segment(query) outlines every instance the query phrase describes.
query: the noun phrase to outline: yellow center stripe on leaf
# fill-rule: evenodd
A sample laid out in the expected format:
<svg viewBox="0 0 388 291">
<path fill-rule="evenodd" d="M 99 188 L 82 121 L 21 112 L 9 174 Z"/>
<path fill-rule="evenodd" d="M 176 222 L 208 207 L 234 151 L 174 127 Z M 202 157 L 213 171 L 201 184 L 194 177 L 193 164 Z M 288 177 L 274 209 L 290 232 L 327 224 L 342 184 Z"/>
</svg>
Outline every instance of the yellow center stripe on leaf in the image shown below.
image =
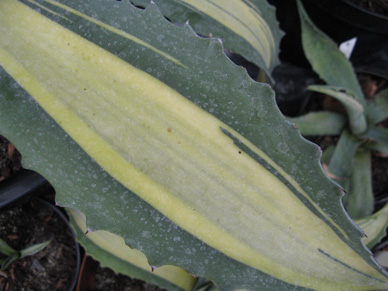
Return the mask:
<svg viewBox="0 0 388 291">
<path fill-rule="evenodd" d="M 257 10 L 253 4 L 247 5 L 244 1 L 228 0 L 180 0 L 182 1 L 214 19 L 246 40 L 254 49 L 258 51 L 263 58 L 266 66 L 269 68 L 271 62 L 272 56 L 275 51 L 275 42 L 271 30 L 268 25 Z"/>
<path fill-rule="evenodd" d="M 110 31 L 116 34 L 126 38 L 147 48 L 175 63 L 185 68 L 187 67 L 181 63 L 181 61 L 155 47 L 149 44 L 135 36 L 128 33 L 122 30 L 116 28 L 105 23 L 95 19 L 68 6 L 62 4 L 56 1 L 50 0 L 44 0 L 46 2 L 61 8 L 72 13 L 73 14 L 85 19 Z M 27 0 L 34 3 L 36 2 L 32 0 Z"/>
<path fill-rule="evenodd" d="M 66 20 L 67 21 L 71 22 L 71 20 L 64 16 L 50 9 L 49 9 L 46 7 L 33 0 L 27 0 L 25 1 L 29 2 L 54 15 L 62 18 Z"/>
<path fill-rule="evenodd" d="M 345 231 L 330 217 L 320 208 L 317 204 L 299 185 L 292 177 L 272 160 L 269 156 L 259 149 L 252 144 L 251 142 L 247 141 L 245 144 L 256 154 L 262 158 L 269 163 L 270 167 L 271 166 L 293 186 L 314 208 L 334 226 L 335 226 L 340 233 L 349 241 L 349 237 Z"/>
<path fill-rule="evenodd" d="M 362 259 L 326 224 L 310 210 L 274 175 L 247 155 L 238 153 L 239 149 L 220 129 L 225 129 L 246 144 L 250 143 L 235 131 L 198 107 L 172 89 L 151 76 L 116 57 L 110 53 L 44 17 L 19 2 L 12 0 L 0 0 L 0 64 L 56 121 L 83 149 L 117 180 L 180 226 L 214 248 L 237 260 L 287 282 L 320 290 L 352 289 L 367 290 L 371 285 L 376 289 L 388 287 L 381 281 L 386 278 Z M 275 164 L 266 156 L 262 156 L 268 163 Z"/>
</svg>

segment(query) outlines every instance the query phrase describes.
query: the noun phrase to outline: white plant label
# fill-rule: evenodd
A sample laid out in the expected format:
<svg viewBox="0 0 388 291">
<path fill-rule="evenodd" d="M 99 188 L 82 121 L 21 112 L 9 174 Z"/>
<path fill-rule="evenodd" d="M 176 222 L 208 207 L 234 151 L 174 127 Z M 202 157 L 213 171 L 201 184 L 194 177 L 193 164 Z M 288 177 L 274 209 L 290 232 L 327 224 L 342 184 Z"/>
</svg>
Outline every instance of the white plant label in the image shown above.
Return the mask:
<svg viewBox="0 0 388 291">
<path fill-rule="evenodd" d="M 339 47 L 340 51 L 344 53 L 347 58 L 349 59 L 353 51 L 357 41 L 357 37 L 355 37 L 353 38 L 342 43 L 341 43 Z"/>
</svg>

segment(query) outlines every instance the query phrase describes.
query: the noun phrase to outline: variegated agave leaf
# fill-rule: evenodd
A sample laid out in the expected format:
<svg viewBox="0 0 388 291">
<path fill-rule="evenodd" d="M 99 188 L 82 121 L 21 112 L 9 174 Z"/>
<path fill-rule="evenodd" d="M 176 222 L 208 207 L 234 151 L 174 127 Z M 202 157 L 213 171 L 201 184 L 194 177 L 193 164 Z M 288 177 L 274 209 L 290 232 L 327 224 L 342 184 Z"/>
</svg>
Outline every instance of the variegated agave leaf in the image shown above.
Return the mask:
<svg viewBox="0 0 388 291">
<path fill-rule="evenodd" d="M 242 56 L 264 70 L 269 77 L 274 67 L 279 64 L 278 56 L 279 50 L 279 44 L 283 34 L 280 30 L 276 18 L 274 7 L 270 6 L 267 1 L 258 0 L 155 0 L 162 13 L 172 21 L 184 24 L 187 20 L 195 31 L 201 35 L 221 38 L 225 47 Z M 137 5 L 145 7 L 149 5 L 150 0 L 132 0 L 131 2 Z M 163 38 L 163 33 L 159 36 Z"/>
<path fill-rule="evenodd" d="M 83 1 L 28 1 L 0 0 L 0 63 L 1 67 L 0 100 L 0 129 L 22 152 L 26 166 L 37 170 L 53 184 L 60 204 L 76 208 L 85 213 L 91 229 L 105 229 L 122 236 L 129 245 L 143 251 L 153 265 L 177 265 L 194 274 L 212 279 L 222 290 L 246 289 L 255 290 L 274 289 L 363 290 L 387 288 L 387 279 L 361 242 L 361 234 L 342 209 L 340 189 L 325 176 L 319 164 L 320 153 L 316 147 L 302 139 L 296 129 L 283 118 L 275 104 L 273 92 L 268 85 L 255 83 L 245 73 L 226 58 L 218 41 L 202 39 L 195 35 L 188 25 L 180 28 L 165 21 L 153 4 L 143 12 L 126 3 L 97 0 Z"/>
<path fill-rule="evenodd" d="M 159 268 L 153 268 L 142 253 L 136 250 L 132 250 L 127 246 L 122 238 L 109 232 L 103 230 L 99 231 L 87 231 L 85 216 L 78 211 L 68 208 L 67 212 L 70 218 L 71 224 L 76 234 L 78 240 L 85 249 L 86 253 L 99 261 L 101 267 L 107 267 L 119 273 L 157 285 L 167 290 L 188 291 L 193 290 L 198 279 L 181 269 L 174 266 L 163 266 Z"/>
</svg>

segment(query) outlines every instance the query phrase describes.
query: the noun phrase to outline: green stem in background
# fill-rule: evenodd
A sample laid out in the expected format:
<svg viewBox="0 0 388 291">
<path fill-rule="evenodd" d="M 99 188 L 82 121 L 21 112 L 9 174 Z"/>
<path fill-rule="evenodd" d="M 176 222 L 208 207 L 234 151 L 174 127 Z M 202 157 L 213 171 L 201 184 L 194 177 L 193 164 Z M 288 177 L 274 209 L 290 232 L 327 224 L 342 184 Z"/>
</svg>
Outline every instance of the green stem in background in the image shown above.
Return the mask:
<svg viewBox="0 0 388 291">
<path fill-rule="evenodd" d="M 347 113 L 349 120 L 349 124 L 351 132 L 355 135 L 359 135 L 365 132 L 367 128 L 367 124 L 362 104 L 359 103 L 351 92 L 343 88 L 332 86 L 313 85 L 308 87 L 308 89 L 313 91 L 318 92 L 329 95 L 341 102 L 345 109 Z"/>
</svg>

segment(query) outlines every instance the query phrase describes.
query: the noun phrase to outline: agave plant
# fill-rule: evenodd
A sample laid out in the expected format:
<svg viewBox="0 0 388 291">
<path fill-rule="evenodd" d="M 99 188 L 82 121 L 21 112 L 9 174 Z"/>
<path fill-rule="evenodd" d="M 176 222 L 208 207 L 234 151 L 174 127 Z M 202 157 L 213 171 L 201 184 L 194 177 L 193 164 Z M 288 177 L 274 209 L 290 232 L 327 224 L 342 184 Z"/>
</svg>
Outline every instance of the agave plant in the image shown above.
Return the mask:
<svg viewBox="0 0 388 291">
<path fill-rule="evenodd" d="M 314 69 L 322 79 L 326 81 L 327 85 L 319 85 L 309 86 L 308 89 L 332 96 L 342 104 L 346 114 L 340 114 L 328 111 L 312 112 L 303 116 L 289 120 L 296 123 L 304 135 L 340 135 L 339 140 L 336 146 L 328 148 L 323 156 L 323 162 L 326 166 L 326 170 L 333 179 L 344 187 L 347 193 L 344 200 L 347 211 L 354 220 L 364 218 L 372 214 L 374 206 L 374 197 L 372 189 L 371 158 L 371 151 L 374 150 L 383 156 L 388 157 L 388 130 L 377 125 L 388 118 L 388 89 L 378 93 L 373 100 L 366 100 L 358 83 L 353 67 L 342 52 L 338 49 L 335 43 L 322 32 L 316 28 L 302 8 L 300 6 L 302 29 L 302 40 L 305 52 Z"/>
<path fill-rule="evenodd" d="M 78 209 L 86 215 L 86 223 L 91 230 L 107 230 L 122 237 L 128 246 L 142 251 L 153 266 L 175 265 L 195 275 L 211 279 L 220 290 L 248 289 L 253 290 L 365 290 L 388 289 L 388 279 L 361 241 L 362 233 L 343 210 L 341 189 L 327 177 L 321 167 L 319 148 L 303 139 L 296 127 L 285 119 L 276 106 L 274 94 L 269 85 L 253 82 L 243 69 L 236 66 L 224 55 L 221 41 L 199 37 L 187 22 L 182 28 L 170 23 L 161 15 L 155 3 L 140 11 L 129 3 L 98 0 L 76 1 L 28 1 L 0 0 L 0 131 L 22 151 L 24 166 L 38 171 L 50 181 L 57 191 L 56 198 L 60 205 Z M 177 1 L 201 14 L 212 15 L 208 10 L 192 3 L 220 3 L 213 1 Z M 250 14 L 259 10 L 259 1 L 229 1 L 238 4 Z"/>
<path fill-rule="evenodd" d="M 0 258 L 0 270 L 4 270 L 11 264 L 15 261 L 19 259 L 23 258 L 27 256 L 31 256 L 39 252 L 44 249 L 48 244 L 49 246 L 50 241 L 46 241 L 42 243 L 35 244 L 28 247 L 19 251 L 14 249 L 7 244 L 6 241 L 0 238 L 0 253 L 4 255 L 5 256 L 4 258 Z"/>
</svg>

